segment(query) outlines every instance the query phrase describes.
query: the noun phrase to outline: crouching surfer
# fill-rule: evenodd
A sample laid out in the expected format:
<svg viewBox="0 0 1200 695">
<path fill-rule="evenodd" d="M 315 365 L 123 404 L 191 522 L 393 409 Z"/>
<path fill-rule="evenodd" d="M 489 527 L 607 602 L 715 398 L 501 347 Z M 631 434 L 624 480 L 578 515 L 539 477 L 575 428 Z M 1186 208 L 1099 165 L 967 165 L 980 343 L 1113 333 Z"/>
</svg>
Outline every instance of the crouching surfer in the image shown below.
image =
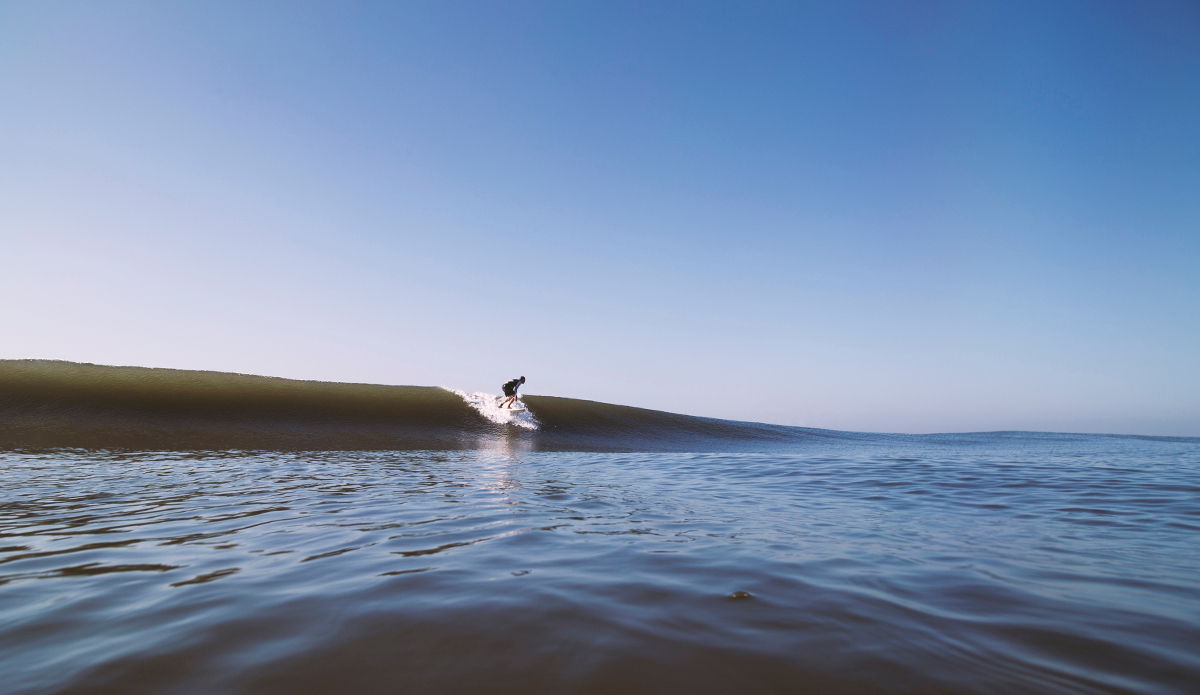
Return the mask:
<svg viewBox="0 0 1200 695">
<path fill-rule="evenodd" d="M 501 408 L 507 407 L 511 408 L 513 403 L 517 400 L 517 390 L 521 385 L 525 383 L 525 377 L 522 376 L 517 379 L 512 380 L 503 384 L 502 389 L 506 398 L 499 404 Z"/>
</svg>

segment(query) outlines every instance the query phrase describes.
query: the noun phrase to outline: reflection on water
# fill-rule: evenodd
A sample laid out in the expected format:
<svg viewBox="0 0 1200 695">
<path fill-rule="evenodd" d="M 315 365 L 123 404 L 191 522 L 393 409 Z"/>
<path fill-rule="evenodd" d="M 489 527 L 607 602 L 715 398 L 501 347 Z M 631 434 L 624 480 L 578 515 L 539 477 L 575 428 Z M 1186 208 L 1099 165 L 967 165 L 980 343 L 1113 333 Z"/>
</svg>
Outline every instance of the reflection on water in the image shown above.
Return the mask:
<svg viewBox="0 0 1200 695">
<path fill-rule="evenodd" d="M 817 455 L 693 454 L 582 454 L 521 451 L 518 438 L 471 452 L 143 454 L 98 453 L 4 454 L 0 462 L 0 668 L 7 692 L 664 692 L 1092 692 L 1186 693 L 1200 680 L 1200 543 L 1200 448 L 1195 441 L 1101 441 L 1063 446 L 1028 441 L 990 448 L 930 445 L 900 455 L 861 450 L 826 450 Z"/>
</svg>

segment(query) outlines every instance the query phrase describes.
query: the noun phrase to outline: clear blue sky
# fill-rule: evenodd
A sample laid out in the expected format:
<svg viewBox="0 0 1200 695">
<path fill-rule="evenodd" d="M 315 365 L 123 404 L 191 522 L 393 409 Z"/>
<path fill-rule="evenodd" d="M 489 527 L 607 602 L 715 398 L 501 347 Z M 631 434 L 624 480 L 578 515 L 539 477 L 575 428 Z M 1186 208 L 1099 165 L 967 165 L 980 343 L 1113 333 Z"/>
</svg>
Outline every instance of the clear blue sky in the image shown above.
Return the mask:
<svg viewBox="0 0 1200 695">
<path fill-rule="evenodd" d="M 0 3 L 0 356 L 232 371 L 328 380 L 437 385 L 498 392 L 501 381 L 524 373 L 529 392 L 600 400 L 702 415 L 853 430 L 922 432 L 1014 429 L 1200 435 L 1200 5 L 1195 2 L 562 3 L 38 2 Z"/>
</svg>

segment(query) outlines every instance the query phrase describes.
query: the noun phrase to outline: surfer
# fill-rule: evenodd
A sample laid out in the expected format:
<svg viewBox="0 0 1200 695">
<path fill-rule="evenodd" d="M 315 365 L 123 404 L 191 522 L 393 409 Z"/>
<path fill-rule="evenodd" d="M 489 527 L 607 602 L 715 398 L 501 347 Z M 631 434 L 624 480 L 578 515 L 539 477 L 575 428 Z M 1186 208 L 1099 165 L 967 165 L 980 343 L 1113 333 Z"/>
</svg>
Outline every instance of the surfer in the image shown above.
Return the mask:
<svg viewBox="0 0 1200 695">
<path fill-rule="evenodd" d="M 511 408 L 513 403 L 517 400 L 516 390 L 525 382 L 525 377 L 523 376 L 505 383 L 502 387 L 504 395 L 508 397 L 499 404 L 501 408 L 507 407 Z"/>
</svg>

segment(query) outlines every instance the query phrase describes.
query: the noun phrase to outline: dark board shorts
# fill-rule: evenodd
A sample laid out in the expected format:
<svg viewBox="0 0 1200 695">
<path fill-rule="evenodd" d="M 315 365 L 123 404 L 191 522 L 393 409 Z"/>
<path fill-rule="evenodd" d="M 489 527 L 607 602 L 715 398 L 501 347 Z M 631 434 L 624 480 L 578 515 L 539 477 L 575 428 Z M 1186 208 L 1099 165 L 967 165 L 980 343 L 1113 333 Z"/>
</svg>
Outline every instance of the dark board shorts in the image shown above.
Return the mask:
<svg viewBox="0 0 1200 695">
<path fill-rule="evenodd" d="M 511 397 L 511 396 L 515 395 L 514 389 L 506 384 L 502 386 L 503 391 L 505 396 Z"/>
</svg>

